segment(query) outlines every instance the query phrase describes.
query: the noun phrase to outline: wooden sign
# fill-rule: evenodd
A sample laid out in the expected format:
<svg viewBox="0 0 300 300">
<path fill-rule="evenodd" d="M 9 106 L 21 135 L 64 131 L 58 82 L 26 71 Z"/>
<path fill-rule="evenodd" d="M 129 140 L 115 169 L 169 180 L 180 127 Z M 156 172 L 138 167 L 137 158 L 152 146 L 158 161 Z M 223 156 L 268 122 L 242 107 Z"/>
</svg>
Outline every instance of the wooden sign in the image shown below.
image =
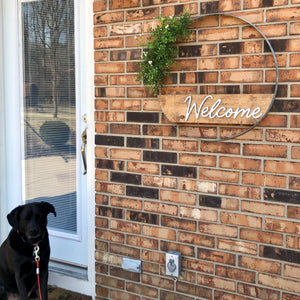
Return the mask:
<svg viewBox="0 0 300 300">
<path fill-rule="evenodd" d="M 273 94 L 227 94 L 205 95 L 201 95 L 159 95 L 158 98 L 159 98 L 162 110 L 169 121 L 176 124 L 184 123 L 191 124 L 212 124 L 245 125 L 253 125 L 263 118 L 269 109 L 273 98 Z"/>
</svg>

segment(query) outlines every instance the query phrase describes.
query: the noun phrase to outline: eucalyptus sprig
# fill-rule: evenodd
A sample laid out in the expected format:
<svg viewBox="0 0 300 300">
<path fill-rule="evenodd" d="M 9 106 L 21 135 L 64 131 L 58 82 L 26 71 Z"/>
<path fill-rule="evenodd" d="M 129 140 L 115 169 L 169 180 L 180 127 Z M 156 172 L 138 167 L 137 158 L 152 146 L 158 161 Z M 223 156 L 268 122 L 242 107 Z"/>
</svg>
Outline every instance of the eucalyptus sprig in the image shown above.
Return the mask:
<svg viewBox="0 0 300 300">
<path fill-rule="evenodd" d="M 191 32 L 189 28 L 192 22 L 190 18 L 190 14 L 187 12 L 182 15 L 177 17 L 170 16 L 165 18 L 159 17 L 162 25 L 150 30 L 151 37 L 147 40 L 146 48 L 143 52 L 142 57 L 143 62 L 139 64 L 140 70 L 137 77 L 137 80 L 142 80 L 144 85 L 150 86 L 155 96 L 159 93 L 170 71 L 171 66 L 173 65 L 178 54 L 177 42 L 181 41 L 190 36 Z"/>
</svg>

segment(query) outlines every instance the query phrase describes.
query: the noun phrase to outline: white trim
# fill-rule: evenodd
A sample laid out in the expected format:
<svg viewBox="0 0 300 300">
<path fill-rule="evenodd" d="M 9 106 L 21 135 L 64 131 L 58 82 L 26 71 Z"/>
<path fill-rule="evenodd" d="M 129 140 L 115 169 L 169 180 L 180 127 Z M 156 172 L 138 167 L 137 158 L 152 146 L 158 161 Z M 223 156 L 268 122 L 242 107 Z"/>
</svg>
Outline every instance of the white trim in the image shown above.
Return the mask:
<svg viewBox="0 0 300 300">
<path fill-rule="evenodd" d="M 7 221 L 6 216 L 7 212 L 6 193 L 6 163 L 5 159 L 6 155 L 5 146 L 5 137 L 4 102 L 3 82 L 4 78 L 3 73 L 3 37 L 2 37 L 4 25 L 2 22 L 3 19 L 2 0 L 0 0 L 0 230 L 0 244 L 5 240 L 7 232 Z"/>
<path fill-rule="evenodd" d="M 49 283 L 50 284 L 77 292 L 87 294 L 95 298 L 95 224 L 94 215 L 95 199 L 94 176 L 95 172 L 94 159 L 94 99 L 93 84 L 94 70 L 93 59 L 94 55 L 93 40 L 93 0 L 89 0 L 81 1 L 77 0 L 80 6 L 79 10 L 80 14 L 81 24 L 85 24 L 80 29 L 80 56 L 81 65 L 79 66 L 80 70 L 81 82 L 85 82 L 85 89 L 80 91 L 80 98 L 86 99 L 86 107 L 81 107 L 81 115 L 86 111 L 87 117 L 87 139 L 88 143 L 86 156 L 87 160 L 87 185 L 86 206 L 85 210 L 87 218 L 87 233 L 88 255 L 88 281 L 78 279 L 57 273 L 50 272 Z"/>
<path fill-rule="evenodd" d="M 4 103 L 4 116 L 5 128 L 10 128 L 14 132 L 20 132 L 20 128 L 21 122 L 20 117 L 15 118 L 16 114 L 19 115 L 20 111 L 20 107 L 19 103 L 20 99 L 20 77 L 14 75 L 19 73 L 19 37 L 17 0 L 12 0 L 8 1 L 2 1 L 2 6 L 3 12 L 9 11 L 16 13 L 12 18 L 10 14 L 3 13 L 3 24 L 5 24 L 5 28 L 9 28 L 9 30 L 5 30 L 3 25 L 3 46 L 3 70 L 5 70 L 5 74 L 3 77 L 3 99 L 9 99 L 9 106 L 5 100 Z M 17 134 L 11 136 L 5 135 L 5 142 L 6 154 L 5 158 L 6 164 L 6 178 L 11 178 L 11 182 L 17 184 L 21 182 L 22 175 L 21 172 L 21 159 L 20 136 Z M 6 198 L 1 202 L 6 201 L 6 214 L 14 208 L 22 203 L 21 189 L 12 187 L 6 186 Z M 13 89 L 7 89 L 8 84 L 5 82 L 13 83 L 14 87 Z M 7 224 L 6 226 L 7 230 L 9 229 Z M 5 65 L 9 62 L 9 66 Z M 20 159 L 15 159 L 17 157 Z"/>
</svg>

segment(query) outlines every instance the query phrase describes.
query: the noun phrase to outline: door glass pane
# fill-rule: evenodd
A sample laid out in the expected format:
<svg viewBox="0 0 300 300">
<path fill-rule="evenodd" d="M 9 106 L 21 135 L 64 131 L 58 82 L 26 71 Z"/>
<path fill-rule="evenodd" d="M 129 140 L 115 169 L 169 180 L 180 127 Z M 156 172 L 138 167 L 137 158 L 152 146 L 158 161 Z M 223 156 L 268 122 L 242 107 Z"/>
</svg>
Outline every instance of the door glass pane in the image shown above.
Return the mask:
<svg viewBox="0 0 300 300">
<path fill-rule="evenodd" d="M 75 74 L 74 31 L 74 7 L 73 0 L 44 0 L 25 2 L 21 3 L 22 20 L 23 60 L 23 100 L 22 104 L 23 150 L 24 155 L 23 166 L 23 196 L 25 202 L 38 201 L 47 201 L 55 206 L 57 214 L 56 219 L 52 214 L 48 216 L 49 227 L 55 230 L 71 233 L 77 233 L 77 202 L 76 179 L 76 107 Z"/>
</svg>

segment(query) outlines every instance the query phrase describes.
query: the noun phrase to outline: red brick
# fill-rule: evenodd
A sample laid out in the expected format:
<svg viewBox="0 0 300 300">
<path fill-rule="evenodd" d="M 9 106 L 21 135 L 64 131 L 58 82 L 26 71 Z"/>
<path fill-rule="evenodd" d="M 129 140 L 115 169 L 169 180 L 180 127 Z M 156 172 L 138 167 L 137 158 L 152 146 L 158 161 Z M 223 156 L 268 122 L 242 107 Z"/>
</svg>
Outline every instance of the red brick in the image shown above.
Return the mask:
<svg viewBox="0 0 300 300">
<path fill-rule="evenodd" d="M 156 164 L 147 163 L 131 162 L 129 161 L 127 165 L 127 170 L 130 172 L 142 173 L 149 174 L 159 174 L 159 166 Z"/>
<path fill-rule="evenodd" d="M 147 225 L 143 225 L 142 232 L 143 235 L 149 236 L 161 239 L 170 240 L 175 240 L 176 238 L 176 234 L 175 230 L 161 227 L 156 227 Z"/>
<path fill-rule="evenodd" d="M 149 297 L 153 297 L 157 298 L 158 294 L 158 290 L 155 288 L 144 285 L 131 282 L 127 282 L 126 285 L 126 290 L 133 293 L 140 295 L 148 296 Z"/>
<path fill-rule="evenodd" d="M 213 222 L 217 221 L 217 211 L 211 210 L 202 209 L 198 208 L 186 207 L 180 207 L 180 216 L 186 218 L 195 219 L 203 221 L 209 221 Z"/>
<path fill-rule="evenodd" d="M 223 139 L 227 138 L 231 138 L 237 135 L 241 134 L 243 134 L 235 139 L 240 140 L 250 140 L 251 142 L 256 141 L 262 141 L 263 137 L 263 133 L 262 130 L 258 129 L 252 129 L 251 131 L 244 134 L 245 130 L 246 129 L 237 129 L 230 127 L 232 128 L 220 128 L 220 138 L 224 138 Z"/>
<path fill-rule="evenodd" d="M 256 156 L 260 156 L 267 157 L 265 156 L 273 157 L 277 157 L 286 158 L 287 156 L 287 148 L 286 146 L 278 145 L 272 145 L 254 144 L 248 144 L 244 145 L 243 150 L 244 155 Z"/>
<path fill-rule="evenodd" d="M 296 162 L 288 161 L 265 161 L 264 166 L 264 171 L 267 172 L 287 174 L 293 174 L 298 175 L 300 172 L 300 163 Z"/>
<path fill-rule="evenodd" d="M 110 122 L 123 122 L 125 118 L 125 116 L 123 112 L 116 112 L 108 111 L 110 112 L 102 111 L 103 112 L 96 111 L 95 114 L 95 121 Z"/>
<path fill-rule="evenodd" d="M 220 181 L 227 182 L 235 182 L 235 183 L 239 182 L 239 174 L 238 172 L 228 171 L 224 171 L 215 169 L 209 169 L 199 168 L 199 177 L 200 179 L 217 181 L 220 182 Z"/>
<path fill-rule="evenodd" d="M 285 265 L 284 268 L 284 275 L 288 277 L 297 278 L 295 279 L 300 279 L 300 267 L 298 266 L 289 265 Z"/>
<path fill-rule="evenodd" d="M 228 278 L 240 281 L 250 282 L 255 283 L 255 272 L 249 271 L 244 270 L 226 266 L 216 265 L 216 271 L 215 271 L 217 276 Z"/>
<path fill-rule="evenodd" d="M 273 24 L 271 25 L 267 25 L 257 26 L 258 29 L 263 32 L 266 37 L 268 38 L 272 37 L 276 37 L 285 36 L 287 31 L 287 25 L 285 24 Z M 244 29 L 243 27 L 242 35 L 243 39 L 255 38 L 259 38 L 262 36 L 261 35 L 255 28 L 249 27 L 245 27 Z"/>
<path fill-rule="evenodd" d="M 141 225 L 139 224 L 134 223 L 111 219 L 110 222 L 110 227 L 112 230 L 116 230 L 122 232 L 133 233 L 140 234 L 141 232 Z"/>
<path fill-rule="evenodd" d="M 269 275 L 267 274 L 259 274 L 258 277 L 258 283 L 267 286 L 274 288 L 283 290 L 295 293 L 300 293 L 300 288 L 299 281 L 288 279 L 282 277 Z"/>
<path fill-rule="evenodd" d="M 300 70 L 296 69 L 288 69 L 284 70 L 280 69 L 279 72 L 279 82 L 296 82 L 300 81 Z M 275 80 L 275 72 L 273 71 L 266 71 L 266 82 L 274 82 Z M 298 50 L 293 49 L 296 47 L 292 44 L 293 47 L 291 47 L 292 49 L 288 49 L 286 50 L 294 51 L 298 51 L 300 50 L 300 46 Z"/>
<path fill-rule="evenodd" d="M 246 201 L 242 201 L 241 206 L 241 210 L 246 212 L 257 213 L 255 214 L 271 215 L 280 217 L 284 217 L 285 215 L 285 208 L 283 205 L 279 205 L 263 203 L 258 202 Z"/>
<path fill-rule="evenodd" d="M 208 273 L 212 274 L 214 271 L 214 267 L 212 263 L 208 262 L 200 261 L 195 259 L 191 259 L 187 257 L 183 260 L 182 261 L 182 266 L 184 269 L 196 271 L 201 272 Z"/>
<path fill-rule="evenodd" d="M 97 0 L 99 1 L 94 1 L 93 4 L 93 11 L 94 13 L 99 12 L 106 10 L 106 1 L 104 0 Z"/>
<path fill-rule="evenodd" d="M 289 179 L 289 188 L 291 189 L 300 190 L 300 177 L 292 177 L 292 175 Z"/>
<path fill-rule="evenodd" d="M 248 185 L 266 186 L 282 188 L 286 187 L 286 177 L 284 176 L 280 176 L 264 174 L 252 173 L 243 173 L 242 179 L 242 183 Z"/>
<path fill-rule="evenodd" d="M 133 24 L 130 24 L 112 25 L 109 32 L 110 36 L 128 35 L 133 34 L 141 34 L 141 24 L 137 23 Z"/>
<path fill-rule="evenodd" d="M 123 63 L 99 63 L 95 64 L 95 73 L 101 74 L 106 73 L 120 73 L 124 72 L 125 68 L 125 64 Z"/>
<path fill-rule="evenodd" d="M 127 242 L 128 244 L 136 247 L 147 248 L 154 250 L 158 250 L 158 240 L 154 239 L 147 238 L 139 236 L 129 235 L 127 235 Z"/>
<path fill-rule="evenodd" d="M 107 28 L 104 26 L 100 26 L 102 27 L 95 27 L 94 30 L 94 38 L 108 37 L 107 36 Z"/>
<path fill-rule="evenodd" d="M 176 178 L 168 178 L 156 176 L 150 176 L 144 175 L 143 178 L 143 184 L 147 186 L 161 187 L 168 188 L 176 188 L 177 186 L 177 182 Z"/>
<path fill-rule="evenodd" d="M 290 8 L 284 8 L 269 10 L 266 13 L 266 21 L 269 22 L 291 21 L 292 21 L 300 18 L 300 8 L 298 7 L 292 7 Z"/>
<path fill-rule="evenodd" d="M 258 228 L 256 229 L 262 228 L 262 218 L 260 217 L 252 216 L 248 215 L 240 214 L 229 212 L 221 212 L 220 217 L 221 222 L 227 224 L 241 226 L 249 227 L 254 228 Z"/>
<path fill-rule="evenodd" d="M 238 293 L 252 297 L 253 297 L 256 299 L 268 299 L 281 300 L 280 295 L 280 294 L 278 291 L 266 288 L 260 287 L 259 287 L 256 285 L 251 285 L 243 283 L 238 283 L 238 287 L 237 289 Z"/>
<path fill-rule="evenodd" d="M 300 143 L 300 131 L 294 130 L 274 130 L 269 129 L 267 130 L 266 131 L 266 137 L 267 141 L 276 142 L 298 143 Z"/>
<path fill-rule="evenodd" d="M 236 286 L 235 282 L 227 279 L 226 280 L 224 279 L 213 276 L 204 275 L 200 274 L 197 274 L 197 283 L 201 285 L 202 285 L 219 289 L 224 290 L 231 291 L 235 291 L 236 287 Z"/>
<path fill-rule="evenodd" d="M 186 243 L 194 245 L 202 246 L 206 247 L 210 247 L 210 248 L 214 247 L 215 242 L 214 241 L 214 237 L 204 235 L 200 234 L 184 232 L 178 232 L 178 242 Z"/>
<path fill-rule="evenodd" d="M 300 237 L 296 236 L 291 236 L 287 235 L 286 240 L 286 244 L 287 248 L 300 249 Z"/>
<path fill-rule="evenodd" d="M 300 126 L 300 116 L 298 115 L 294 115 L 290 116 L 291 120 L 291 128 L 299 128 Z M 300 135 L 300 132 L 299 133 Z"/>
<path fill-rule="evenodd" d="M 265 127 L 287 127 L 287 116 L 283 115 L 273 115 L 269 114 L 261 121 L 260 126 Z"/>
<path fill-rule="evenodd" d="M 176 291 L 183 293 L 185 294 L 183 295 L 191 295 L 196 296 L 201 298 L 199 299 L 212 299 L 212 293 L 211 289 L 205 288 L 198 285 L 187 283 L 179 281 L 178 283 L 177 281 Z"/>
<path fill-rule="evenodd" d="M 148 125 L 146 129 L 145 135 L 162 136 L 174 136 L 174 129 L 172 126 L 162 125 Z"/>
<path fill-rule="evenodd" d="M 131 124 L 111 124 L 110 127 L 110 133 L 115 134 L 128 134 L 136 135 L 140 133 L 140 127 L 139 125 Z M 129 159 L 130 155 L 127 159 Z M 124 151 L 126 151 L 125 149 Z"/>
<path fill-rule="evenodd" d="M 198 35 L 199 33 L 199 41 L 212 41 L 227 40 L 231 40 L 238 39 L 239 34 L 238 29 L 239 28 L 219 28 L 217 29 L 205 29 L 199 30 Z"/>
<path fill-rule="evenodd" d="M 300 85 L 296 84 L 292 84 L 291 87 L 291 97 L 299 97 L 300 95 Z"/>
<path fill-rule="evenodd" d="M 140 258 L 140 250 L 138 249 L 133 247 L 129 247 L 125 245 L 116 244 L 110 243 L 109 252 L 112 253 L 119 254 L 117 255 L 127 256 L 138 259 Z"/>
<path fill-rule="evenodd" d="M 192 138 L 190 137 L 197 138 L 211 138 L 213 139 L 217 137 L 217 132 L 215 128 L 207 127 L 191 127 L 181 126 L 179 129 L 179 136 L 181 137 L 185 137 Z"/>
<path fill-rule="evenodd" d="M 123 195 L 125 192 L 125 190 L 124 185 L 120 184 L 116 184 L 101 182 L 96 182 L 95 186 L 95 190 L 99 192 L 115 194 Z"/>
<path fill-rule="evenodd" d="M 99 284 L 106 286 L 113 287 L 121 289 L 124 289 L 125 283 L 125 281 L 123 280 L 118 279 L 110 277 L 109 277 L 105 275 L 96 274 L 96 282 Z"/>
<path fill-rule="evenodd" d="M 200 222 L 199 225 L 199 232 L 200 232 L 213 235 L 231 237 L 237 237 L 238 233 L 237 227 L 224 225 L 220 224 L 206 223 Z"/>
<path fill-rule="evenodd" d="M 252 270 L 264 272 L 277 274 L 281 274 L 281 263 L 257 258 L 246 256 L 239 256 L 239 266 L 245 268 Z"/>
<path fill-rule="evenodd" d="M 227 157 L 221 156 L 219 160 L 219 165 L 222 169 L 223 168 L 238 170 L 258 171 L 262 170 L 261 169 L 261 161 L 257 159 L 252 159 L 237 157 Z"/>
<path fill-rule="evenodd" d="M 254 199 L 259 200 L 261 196 L 261 191 L 259 188 L 247 186 L 235 185 L 224 184 L 220 184 L 219 187 L 219 193 L 222 195 L 238 197 Z"/>
<path fill-rule="evenodd" d="M 141 101 L 139 100 L 121 99 L 115 99 L 110 101 L 110 109 L 113 110 L 140 110 L 141 108 Z"/>
<path fill-rule="evenodd" d="M 257 246 L 255 243 L 251 243 L 240 241 L 225 239 L 217 239 L 217 247 L 218 249 L 228 251 L 232 253 L 233 252 L 237 252 L 252 255 L 257 255 Z"/>
<path fill-rule="evenodd" d="M 178 209 L 177 205 L 170 205 L 168 204 L 155 202 L 145 201 L 144 204 L 144 210 L 163 214 L 171 215 L 175 216 L 178 215 Z"/>
<path fill-rule="evenodd" d="M 282 220 L 272 219 L 265 219 L 265 229 L 267 230 L 280 232 L 294 234 L 298 234 L 299 236 L 300 230 L 300 223 L 296 223 L 296 222 Z"/>
<path fill-rule="evenodd" d="M 107 62 L 108 60 L 108 51 L 96 51 L 95 53 L 94 51 L 94 56 L 95 62 Z"/>
<path fill-rule="evenodd" d="M 165 263 L 165 253 L 161 253 L 156 251 L 152 251 L 148 249 L 147 250 L 143 249 L 142 250 L 142 259 L 144 264 L 144 261 L 149 262 L 155 263 L 159 263 L 161 264 Z"/>
<path fill-rule="evenodd" d="M 232 143 L 216 142 L 212 142 L 202 141 L 201 144 L 201 151 L 206 152 L 216 153 L 229 154 L 240 154 L 240 145 L 236 143 Z"/>
<path fill-rule="evenodd" d="M 292 159 L 300 159 L 300 147 L 292 147 Z"/>
<path fill-rule="evenodd" d="M 199 69 L 201 70 L 205 70 L 224 69 L 234 69 L 238 68 L 240 59 L 238 58 L 240 57 L 227 57 L 225 58 L 205 58 L 199 59 L 198 66 Z"/>
<path fill-rule="evenodd" d="M 110 158 L 114 159 L 129 160 L 141 160 L 141 151 L 139 150 L 120 149 L 110 149 Z"/>
<path fill-rule="evenodd" d="M 217 184 L 213 182 L 199 181 L 195 180 L 181 179 L 179 181 L 179 189 L 189 191 L 194 191 L 204 193 L 211 193 L 215 194 L 216 192 Z"/>
<path fill-rule="evenodd" d="M 221 82 L 224 83 L 249 83 L 262 82 L 263 80 L 263 73 L 260 71 L 224 71 L 222 72 L 221 73 Z"/>
<path fill-rule="evenodd" d="M 289 218 L 300 219 L 300 208 L 296 206 L 288 206 L 287 211 L 287 217 Z"/>
<path fill-rule="evenodd" d="M 281 234 L 266 232 L 255 230 L 243 228 L 241 228 L 240 231 L 240 238 L 246 240 L 262 243 L 269 244 L 279 245 L 283 245 L 283 235 Z"/>
<path fill-rule="evenodd" d="M 216 166 L 216 157 L 214 156 L 198 154 L 192 154 L 180 153 L 179 156 L 179 164 L 190 165 L 208 166 L 211 167 Z"/>
<path fill-rule="evenodd" d="M 140 297 L 133 294 L 128 293 L 123 291 L 115 290 L 111 289 L 110 292 L 110 299 L 119 300 L 121 299 L 126 300 L 140 300 Z"/>
<path fill-rule="evenodd" d="M 197 195 L 195 194 L 181 192 L 175 191 L 165 190 L 161 190 L 160 193 L 160 199 L 163 201 L 167 201 L 175 203 L 187 204 L 194 205 L 196 204 Z"/>
<path fill-rule="evenodd" d="M 175 280 L 162 277 L 151 275 L 146 274 L 142 274 L 141 278 L 141 282 L 148 285 L 153 286 L 154 286 L 170 290 L 173 290 L 174 288 L 174 281 Z"/>
<path fill-rule="evenodd" d="M 95 50 L 100 49 L 120 48 L 121 48 L 124 46 L 124 42 L 123 38 L 119 38 L 115 37 L 117 38 L 107 38 L 95 39 L 94 42 L 94 48 Z"/>
<path fill-rule="evenodd" d="M 242 60 L 242 67 L 245 68 L 267 68 L 265 67 L 274 68 L 275 66 L 275 62 L 273 56 L 267 55 L 258 55 L 252 56 L 248 55 L 247 57 L 243 57 Z M 286 55 L 277 55 L 277 58 L 276 56 L 278 66 L 283 67 L 285 67 L 287 63 L 287 59 Z"/>
<path fill-rule="evenodd" d="M 111 199 L 111 204 L 112 206 L 128 208 L 132 209 L 141 210 L 142 208 L 142 201 L 140 200 L 127 198 L 119 197 L 112 196 Z"/>
<path fill-rule="evenodd" d="M 161 241 L 160 244 L 160 249 L 163 251 L 177 251 L 181 252 L 183 256 L 187 256 L 194 257 L 195 255 L 195 247 L 192 246 L 175 243 L 163 241 Z"/>
</svg>

